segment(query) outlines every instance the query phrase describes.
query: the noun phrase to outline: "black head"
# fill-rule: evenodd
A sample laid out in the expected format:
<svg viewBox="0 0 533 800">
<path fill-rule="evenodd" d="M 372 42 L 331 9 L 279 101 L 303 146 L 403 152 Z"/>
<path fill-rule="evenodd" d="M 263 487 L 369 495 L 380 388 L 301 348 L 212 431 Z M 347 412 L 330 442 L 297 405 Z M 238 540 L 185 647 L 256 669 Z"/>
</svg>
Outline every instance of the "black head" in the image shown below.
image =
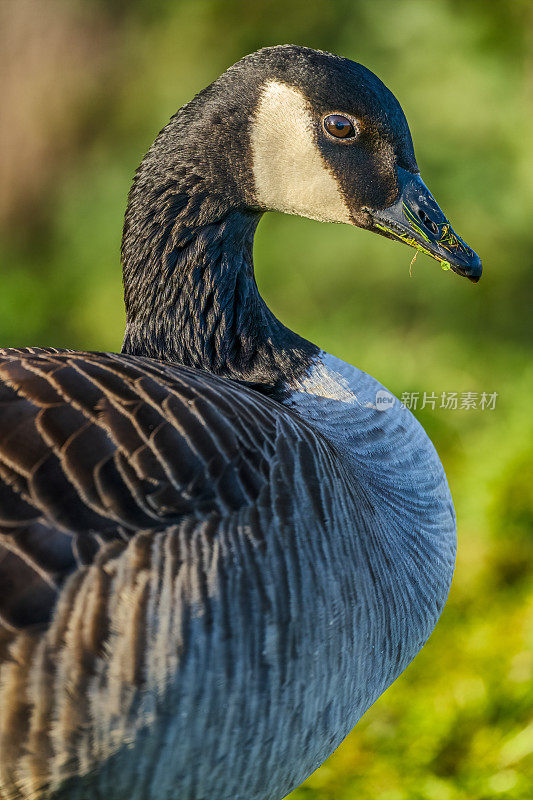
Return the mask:
<svg viewBox="0 0 533 800">
<path fill-rule="evenodd" d="M 162 170 L 167 179 L 177 170 L 186 170 L 190 178 L 198 173 L 214 198 L 247 211 L 277 210 L 320 220 L 353 224 L 412 245 L 475 281 L 481 276 L 481 263 L 477 255 L 459 239 L 420 178 L 408 125 L 398 100 L 373 73 L 361 65 L 344 58 L 298 46 L 290 45 L 266 48 L 243 58 L 180 110 L 161 133 L 144 162 L 151 175 Z"/>
</svg>

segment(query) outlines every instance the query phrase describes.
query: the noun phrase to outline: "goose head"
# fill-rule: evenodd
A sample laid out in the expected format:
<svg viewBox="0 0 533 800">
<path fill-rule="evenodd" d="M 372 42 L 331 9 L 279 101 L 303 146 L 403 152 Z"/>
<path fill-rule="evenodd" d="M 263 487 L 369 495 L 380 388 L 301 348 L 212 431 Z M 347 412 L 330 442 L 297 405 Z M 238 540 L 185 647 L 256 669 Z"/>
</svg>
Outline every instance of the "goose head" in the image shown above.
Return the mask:
<svg viewBox="0 0 533 800">
<path fill-rule="evenodd" d="M 480 258 L 459 238 L 420 177 L 408 124 L 398 100 L 370 70 L 347 59 L 300 46 L 286 45 L 266 48 L 244 57 L 177 111 L 152 144 L 137 171 L 128 199 L 122 243 L 124 288 L 127 322 L 122 352 L 166 359 L 264 385 L 282 385 L 288 376 L 302 369 L 318 348 L 287 329 L 272 314 L 260 296 L 253 276 L 253 236 L 262 213 L 271 210 L 363 228 L 419 249 L 476 283 L 482 270 Z"/>
<path fill-rule="evenodd" d="M 172 170 L 177 162 L 187 162 L 189 174 L 200 164 L 203 180 L 209 182 L 211 194 L 251 211 L 274 210 L 320 220 L 357 226 L 415 247 L 476 283 L 482 272 L 481 259 L 457 235 L 420 176 L 408 124 L 398 100 L 370 70 L 352 60 L 298 46 L 288 45 L 265 48 L 242 59 L 179 111 L 155 143 L 158 167 Z"/>
<path fill-rule="evenodd" d="M 480 259 L 455 232 L 420 176 L 408 123 L 397 99 L 370 70 L 347 59 L 298 47 L 264 49 L 249 61 L 260 69 L 264 60 L 271 68 L 270 76 L 260 82 L 255 107 L 250 118 L 249 136 L 254 186 L 250 196 L 260 208 L 277 210 L 322 220 L 352 224 L 403 242 L 422 251 L 475 282 L 480 279 L 482 268 Z"/>
</svg>

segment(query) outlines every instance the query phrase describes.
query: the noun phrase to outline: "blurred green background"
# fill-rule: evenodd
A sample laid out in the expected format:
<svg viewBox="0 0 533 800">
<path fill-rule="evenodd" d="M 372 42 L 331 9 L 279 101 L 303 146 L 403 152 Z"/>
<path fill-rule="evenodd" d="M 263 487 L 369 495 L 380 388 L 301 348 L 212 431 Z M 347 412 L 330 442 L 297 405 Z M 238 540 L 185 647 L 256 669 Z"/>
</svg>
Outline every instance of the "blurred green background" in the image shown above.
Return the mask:
<svg viewBox="0 0 533 800">
<path fill-rule="evenodd" d="M 176 109 L 242 55 L 265 45 L 292 42 L 329 50 L 361 62 L 376 72 L 400 100 L 410 123 L 421 173 L 456 229 L 483 258 L 485 275 L 476 287 L 421 254 L 408 273 L 413 251 L 360 230 L 271 214 L 260 224 L 255 249 L 257 279 L 270 306 L 286 324 L 331 352 L 373 374 L 395 393 L 498 392 L 494 410 L 425 408 L 415 411 L 434 441 L 446 467 L 459 518 L 459 555 L 452 592 L 440 623 L 423 652 L 359 724 L 333 757 L 290 797 L 300 800 L 447 800 L 530 799 L 533 795 L 533 595 L 533 365 L 531 357 L 533 246 L 533 4 L 528 0 L 370 0 L 337 2 L 177 0 L 2 0 L 0 7 L 0 73 L 3 123 L 0 132 L 0 344 L 119 350 L 124 325 L 119 250 L 123 212 L 132 174 L 155 135 Z"/>
</svg>

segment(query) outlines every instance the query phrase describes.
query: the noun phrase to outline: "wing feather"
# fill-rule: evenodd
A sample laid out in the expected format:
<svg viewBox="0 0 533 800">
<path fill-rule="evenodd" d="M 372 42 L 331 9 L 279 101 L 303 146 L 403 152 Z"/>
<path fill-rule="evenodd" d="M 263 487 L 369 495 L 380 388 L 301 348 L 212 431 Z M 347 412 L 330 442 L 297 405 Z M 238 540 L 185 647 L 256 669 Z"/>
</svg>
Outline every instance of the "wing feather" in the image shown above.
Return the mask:
<svg viewBox="0 0 533 800">
<path fill-rule="evenodd" d="M 214 513 L 221 517 L 254 505 L 273 479 L 276 484 L 276 514 L 289 513 L 290 500 L 284 490 L 295 467 L 294 448 L 303 447 L 301 437 L 289 433 L 296 424 L 293 419 L 280 439 L 279 420 L 293 413 L 257 393 L 232 382 L 194 370 L 132 356 L 31 348 L 0 350 L 0 618 L 8 630 L 48 623 L 67 576 L 95 561 L 102 547 L 131 539 L 139 530 L 158 532 L 189 518 L 208 518 Z M 271 460 L 277 451 L 280 457 L 274 472 Z"/>
</svg>

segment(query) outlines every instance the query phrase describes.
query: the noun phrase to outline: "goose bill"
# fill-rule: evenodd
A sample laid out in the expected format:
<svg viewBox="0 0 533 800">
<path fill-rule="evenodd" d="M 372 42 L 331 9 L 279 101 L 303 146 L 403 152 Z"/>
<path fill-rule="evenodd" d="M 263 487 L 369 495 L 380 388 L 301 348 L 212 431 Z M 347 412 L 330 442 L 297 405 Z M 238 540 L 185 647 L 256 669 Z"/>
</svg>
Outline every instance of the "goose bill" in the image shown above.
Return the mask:
<svg viewBox="0 0 533 800">
<path fill-rule="evenodd" d="M 473 282 L 479 281 L 482 273 L 482 265 L 479 257 L 454 231 L 452 227 L 419 175 L 398 167 L 397 171 L 400 193 L 398 200 L 392 205 L 382 211 L 371 211 L 374 231 L 390 238 L 401 241 L 423 252 L 441 262 L 444 269 L 450 268 L 458 274 L 466 277 Z"/>
</svg>

